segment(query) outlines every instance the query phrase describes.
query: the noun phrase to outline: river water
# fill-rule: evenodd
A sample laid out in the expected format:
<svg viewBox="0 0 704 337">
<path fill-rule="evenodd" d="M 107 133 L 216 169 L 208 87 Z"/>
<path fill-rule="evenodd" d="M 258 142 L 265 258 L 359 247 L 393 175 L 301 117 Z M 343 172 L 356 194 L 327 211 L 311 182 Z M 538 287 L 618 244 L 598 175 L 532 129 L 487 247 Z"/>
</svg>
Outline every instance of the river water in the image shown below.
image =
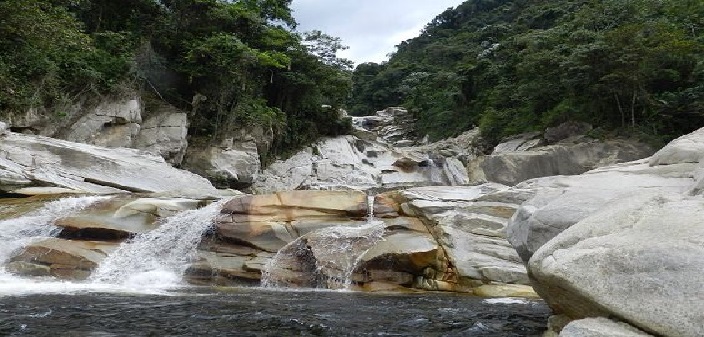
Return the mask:
<svg viewBox="0 0 704 337">
<path fill-rule="evenodd" d="M 390 294 L 378 294 L 332 291 L 285 291 L 256 288 L 213 289 L 209 288 L 190 288 L 190 290 L 159 295 L 115 293 L 39 294 L 0 297 L 0 335 L 5 336 L 239 336 L 538 336 L 543 332 L 550 311 L 541 301 L 505 300 L 488 300 L 470 296 L 442 293 Z"/>
</svg>

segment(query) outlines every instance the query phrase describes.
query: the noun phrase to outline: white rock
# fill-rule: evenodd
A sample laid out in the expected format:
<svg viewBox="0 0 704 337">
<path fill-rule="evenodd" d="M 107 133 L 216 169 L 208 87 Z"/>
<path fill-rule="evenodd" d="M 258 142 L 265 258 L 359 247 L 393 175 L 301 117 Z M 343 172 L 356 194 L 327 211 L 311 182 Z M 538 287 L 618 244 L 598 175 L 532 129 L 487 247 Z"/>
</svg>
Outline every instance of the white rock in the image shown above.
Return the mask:
<svg viewBox="0 0 704 337">
<path fill-rule="evenodd" d="M 676 139 L 663 148 L 652 156 L 649 162 L 651 166 L 684 163 L 700 163 L 704 158 L 704 127 L 694 132 L 683 136 Z"/>
<path fill-rule="evenodd" d="M 562 232 L 538 250 L 530 260 L 529 267 L 535 280 L 534 287 L 550 305 L 571 317 L 585 317 L 597 315 L 618 317 L 641 329 L 665 336 L 704 336 L 704 301 L 702 297 L 704 290 L 703 273 L 701 267 L 704 263 L 704 198 L 685 196 L 679 193 L 641 192 L 636 195 L 621 198 Z"/>
<path fill-rule="evenodd" d="M 574 321 L 568 324 L 561 332 L 559 336 L 562 337 L 644 337 L 653 336 L 624 323 L 616 322 L 606 318 L 600 317 L 596 318 L 588 318 Z"/>
<path fill-rule="evenodd" d="M 21 182 L 22 186 L 13 188 L 31 187 L 35 184 L 55 186 L 92 193 L 112 193 L 129 191 L 136 192 L 167 192 L 178 193 L 184 196 L 194 196 L 217 195 L 215 188 L 205 179 L 189 172 L 176 169 L 167 164 L 163 159 L 134 149 L 116 148 L 105 148 L 43 137 L 17 134 L 12 133 L 0 139 L 0 146 L 4 156 L 0 161 L 0 172 L 10 172 L 16 182 Z"/>
</svg>

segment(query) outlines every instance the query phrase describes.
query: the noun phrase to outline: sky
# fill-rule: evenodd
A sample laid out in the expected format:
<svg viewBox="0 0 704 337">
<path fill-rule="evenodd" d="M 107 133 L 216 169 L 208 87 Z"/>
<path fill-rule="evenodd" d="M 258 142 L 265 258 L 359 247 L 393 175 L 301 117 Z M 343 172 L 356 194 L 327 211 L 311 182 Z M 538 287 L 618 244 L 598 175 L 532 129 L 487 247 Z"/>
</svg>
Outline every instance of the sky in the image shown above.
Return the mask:
<svg viewBox="0 0 704 337">
<path fill-rule="evenodd" d="M 338 57 L 350 59 L 357 64 L 365 62 L 382 62 L 388 60 L 387 54 L 395 52 L 395 46 L 408 39 L 418 36 L 423 27 L 439 14 L 448 8 L 461 4 L 465 0 L 293 0 L 292 4 L 293 14 L 299 25 L 297 30 L 303 32 L 318 29 L 329 35 L 342 38 L 343 45 L 349 46 L 349 49 L 339 52 Z"/>
</svg>

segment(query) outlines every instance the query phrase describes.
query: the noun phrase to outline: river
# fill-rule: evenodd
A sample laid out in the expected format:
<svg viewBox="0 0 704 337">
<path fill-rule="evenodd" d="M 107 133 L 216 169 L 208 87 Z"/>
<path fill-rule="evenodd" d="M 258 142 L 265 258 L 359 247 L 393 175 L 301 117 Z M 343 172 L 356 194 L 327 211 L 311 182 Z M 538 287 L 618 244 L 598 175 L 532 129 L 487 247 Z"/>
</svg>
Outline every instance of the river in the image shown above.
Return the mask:
<svg viewBox="0 0 704 337">
<path fill-rule="evenodd" d="M 286 291 L 256 288 L 237 288 L 221 289 L 193 287 L 161 294 L 112 293 L 78 291 L 62 294 L 35 294 L 0 297 L 0 336 L 83 336 L 87 337 L 130 336 L 538 336 L 544 331 L 549 310 L 542 302 L 508 299 L 489 300 L 465 295 L 438 293 L 380 294 L 339 291 Z"/>
</svg>

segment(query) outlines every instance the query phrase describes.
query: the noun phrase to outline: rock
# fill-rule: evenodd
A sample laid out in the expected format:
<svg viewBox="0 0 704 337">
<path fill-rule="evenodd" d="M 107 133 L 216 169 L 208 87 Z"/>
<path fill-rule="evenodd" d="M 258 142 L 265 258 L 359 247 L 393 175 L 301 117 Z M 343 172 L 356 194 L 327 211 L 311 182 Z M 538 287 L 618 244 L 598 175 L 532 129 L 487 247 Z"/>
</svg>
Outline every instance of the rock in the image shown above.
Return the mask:
<svg viewBox="0 0 704 337">
<path fill-rule="evenodd" d="M 202 200 L 199 200 L 183 198 L 138 198 L 119 207 L 114 214 L 115 217 L 126 217 L 134 215 L 145 214 L 163 218 L 172 216 L 183 211 L 197 209 L 204 206 L 207 203 Z"/>
<path fill-rule="evenodd" d="M 363 270 L 370 276 L 368 282 L 378 281 L 406 285 L 410 285 L 416 275 L 422 275 L 426 268 L 432 268 L 436 270 L 442 270 L 446 269 L 443 263 L 442 252 L 436 241 L 427 231 L 423 232 L 403 231 L 394 231 L 384 236 L 383 240 L 376 243 L 359 256 L 357 270 Z M 389 275 L 389 272 L 408 273 L 408 279 L 384 279 L 383 274 Z"/>
<path fill-rule="evenodd" d="M 376 114 L 371 116 L 352 117 L 352 122 L 355 129 L 365 132 L 372 132 L 381 142 L 397 147 L 402 147 L 416 145 L 418 142 L 414 133 L 414 119 L 406 109 L 398 107 L 390 107 L 384 110 L 376 112 Z M 370 139 L 375 137 L 359 137 Z"/>
<path fill-rule="evenodd" d="M 142 106 L 138 97 L 129 95 L 129 96 L 122 98 L 103 100 L 94 108 L 89 112 L 81 116 L 76 123 L 68 127 L 63 138 L 69 141 L 108 147 L 131 147 L 140 130 Z"/>
<path fill-rule="evenodd" d="M 52 238 L 33 243 L 27 246 L 10 259 L 10 263 L 16 267 L 20 265 L 27 266 L 27 263 L 40 265 L 32 268 L 16 269 L 16 271 L 24 271 L 32 273 L 38 270 L 44 270 L 47 265 L 50 269 L 50 275 L 62 278 L 83 279 L 87 278 L 91 270 L 95 268 L 104 258 L 108 253 L 116 249 L 117 245 L 113 243 L 85 241 L 75 241 Z M 25 264 L 18 264 L 15 262 L 22 262 Z"/>
<path fill-rule="evenodd" d="M 47 265 L 38 264 L 22 261 L 14 261 L 16 262 L 11 262 L 6 265 L 5 269 L 9 272 L 13 274 L 32 277 L 51 276 L 51 267 Z"/>
<path fill-rule="evenodd" d="M 83 191 L 68 188 L 54 187 L 26 187 L 8 191 L 9 193 L 29 196 L 46 195 L 76 194 L 86 193 Z"/>
<path fill-rule="evenodd" d="M 502 140 L 502 142 L 496 145 L 492 153 L 494 155 L 511 152 L 524 151 L 530 150 L 532 148 L 536 147 L 541 144 L 540 133 L 538 132 L 532 132 L 530 133 L 526 133 L 513 136 L 507 139 Z"/>
<path fill-rule="evenodd" d="M 651 157 L 649 163 L 651 166 L 660 165 L 664 165 L 684 163 L 699 163 L 703 162 L 704 156 L 704 128 L 701 128 L 696 131 L 678 138 L 674 140 L 656 153 Z"/>
<path fill-rule="evenodd" d="M 509 297 L 532 298 L 538 298 L 538 296 L 533 289 L 533 288 L 527 285 L 515 284 L 483 284 L 473 289 L 474 295 L 484 297 Z"/>
<path fill-rule="evenodd" d="M 406 190 L 400 193 L 406 200 L 401 206 L 403 213 L 423 218 L 433 234 L 443 248 L 451 264 L 455 266 L 458 278 L 456 281 L 462 283 L 472 283 L 476 281 L 529 284 L 525 269 L 516 253 L 511 247 L 505 237 L 504 231 L 508 221 L 519 205 L 504 202 L 480 201 L 481 197 L 507 189 L 507 187 L 496 184 L 485 185 L 462 187 L 425 187 Z"/>
<path fill-rule="evenodd" d="M 595 316 L 618 317 L 643 330 L 666 336 L 704 336 L 704 301 L 698 300 L 704 292 L 701 267 L 704 263 L 704 200 L 675 193 L 652 191 L 621 198 L 565 230 L 540 248 L 529 261 L 529 268 L 534 279 L 533 286 L 554 311 L 576 318 Z"/>
<path fill-rule="evenodd" d="M 598 167 L 645 158 L 652 153 L 649 148 L 641 144 L 636 144 L 625 141 L 591 141 L 574 144 L 559 144 L 536 148 L 530 151 L 501 153 L 485 157 L 481 165 L 487 180 L 507 185 L 515 185 L 520 182 L 533 178 L 558 175 L 576 175 Z"/>
<path fill-rule="evenodd" d="M 261 274 L 261 265 L 257 265 L 257 269 L 252 268 L 252 262 L 260 260 L 263 258 L 270 259 L 274 254 L 247 256 L 241 256 L 224 253 L 200 251 L 199 254 L 201 261 L 193 264 L 187 268 L 184 276 L 189 283 L 206 284 L 210 285 L 214 284 L 231 286 L 236 285 L 248 285 L 250 286 L 259 285 Z"/>
<path fill-rule="evenodd" d="M 274 253 L 299 236 L 317 229 L 333 226 L 344 223 L 351 224 L 357 224 L 352 218 L 363 218 L 367 213 L 367 197 L 365 193 L 356 191 L 287 191 L 269 195 L 251 195 L 235 198 L 225 204 L 216 222 L 216 232 L 218 236 L 227 241 L 241 243 L 266 251 Z"/>
<path fill-rule="evenodd" d="M 603 317 L 599 317 L 597 318 L 588 318 L 574 321 L 565 326 L 559 335 L 561 337 L 643 337 L 652 336 L 624 323 L 617 322 Z"/>
<path fill-rule="evenodd" d="M 159 225 L 158 220 L 175 214 L 182 211 L 195 209 L 203 205 L 202 201 L 189 199 L 127 198 L 114 198 L 99 202 L 70 216 L 55 220 L 55 225 L 61 228 L 60 237 L 69 239 L 96 240 L 120 240 L 132 237 L 137 234 L 144 233 L 154 229 Z"/>
<path fill-rule="evenodd" d="M 561 232 L 594 212 L 615 201 L 630 195 L 642 193 L 656 189 L 665 192 L 684 192 L 691 184 L 692 163 L 659 167 L 649 167 L 646 159 L 613 167 L 591 171 L 581 175 L 565 177 L 559 176 L 536 179 L 517 185 L 514 190 L 534 195 L 520 207 L 509 224 L 507 230 L 507 237 L 522 259 L 526 263 L 537 249 Z"/>
<path fill-rule="evenodd" d="M 134 148 L 145 150 L 160 155 L 169 163 L 173 165 L 177 165 L 181 164 L 187 149 L 188 143 L 186 139 L 188 128 L 188 122 L 186 113 L 180 111 L 169 105 L 159 103 L 158 107 L 141 125 L 140 131 L 134 142 Z"/>
<path fill-rule="evenodd" d="M 2 136 L 8 133 L 9 132 L 7 124 L 4 122 L 0 121 L 0 136 Z"/>
<path fill-rule="evenodd" d="M 359 190 L 380 189 L 391 189 L 416 186 L 462 184 L 468 182 L 467 174 L 462 163 L 458 159 L 439 157 L 435 158 L 424 149 L 409 148 L 395 149 L 380 143 L 367 143 L 353 136 L 344 136 L 321 141 L 295 155 L 287 161 L 274 163 L 257 177 L 252 189 L 260 193 L 269 193 L 279 190 L 304 189 L 355 189 Z"/>
<path fill-rule="evenodd" d="M 590 124 L 581 122 L 570 121 L 561 124 L 555 127 L 550 127 L 545 130 L 543 137 L 548 144 L 553 144 L 566 139 L 570 138 L 584 135 L 593 129 L 593 128 Z"/>
<path fill-rule="evenodd" d="M 126 192 L 170 192 L 186 196 L 204 196 L 217 195 L 215 188 L 205 179 L 189 172 L 176 169 L 167 164 L 163 159 L 137 150 L 121 148 L 111 149 L 43 137 L 11 133 L 0 139 L 0 147 L 2 151 L 0 158 L 0 187 L 6 190 L 15 190 L 19 188 L 51 186 L 99 194 Z"/>
<path fill-rule="evenodd" d="M 259 157 L 257 146 L 253 139 L 249 141 L 233 143 L 232 139 L 218 146 L 212 146 L 204 149 L 195 147 L 189 149 L 185 167 L 191 171 L 201 175 L 209 179 L 216 187 L 223 188 L 245 188 L 252 184 L 254 175 L 259 171 L 261 163 Z"/>
<path fill-rule="evenodd" d="M 224 205 L 222 212 L 228 214 L 272 215 L 279 219 L 290 221 L 312 214 L 316 216 L 330 215 L 365 216 L 367 212 L 367 197 L 365 193 L 357 191 L 283 191 L 275 194 L 265 195 L 249 195 L 233 199 Z"/>
</svg>

